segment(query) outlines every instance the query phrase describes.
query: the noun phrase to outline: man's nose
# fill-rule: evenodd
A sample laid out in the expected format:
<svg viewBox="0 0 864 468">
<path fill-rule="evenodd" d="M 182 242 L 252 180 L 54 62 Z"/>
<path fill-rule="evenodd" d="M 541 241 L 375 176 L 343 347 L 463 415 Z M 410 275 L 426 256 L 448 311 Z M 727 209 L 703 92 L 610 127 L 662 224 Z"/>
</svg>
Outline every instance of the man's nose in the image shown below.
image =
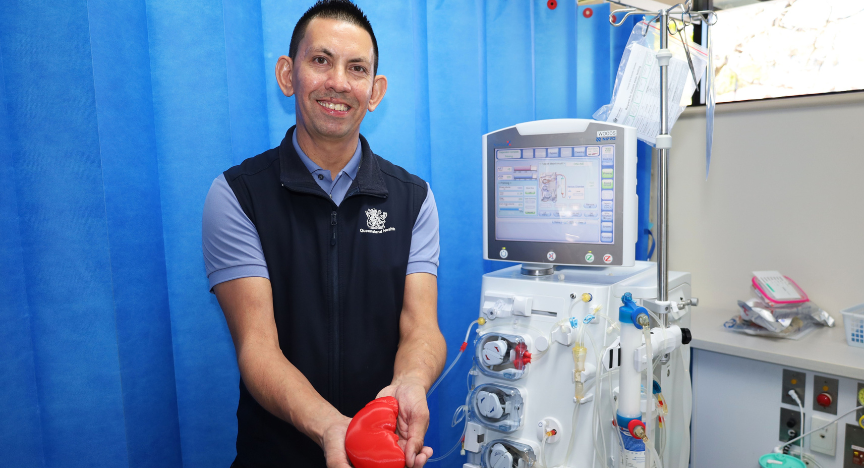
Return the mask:
<svg viewBox="0 0 864 468">
<path fill-rule="evenodd" d="M 339 93 L 343 93 L 347 92 L 351 89 L 346 71 L 340 67 L 335 67 L 330 74 L 326 84 L 327 88 Z"/>
</svg>

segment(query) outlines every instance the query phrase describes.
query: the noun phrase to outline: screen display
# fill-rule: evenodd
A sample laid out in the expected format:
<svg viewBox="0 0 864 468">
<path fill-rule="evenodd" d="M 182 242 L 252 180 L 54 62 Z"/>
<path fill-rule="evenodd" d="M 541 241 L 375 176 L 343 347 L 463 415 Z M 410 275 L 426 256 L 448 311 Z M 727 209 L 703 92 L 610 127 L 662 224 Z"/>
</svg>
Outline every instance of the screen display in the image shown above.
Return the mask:
<svg viewBox="0 0 864 468">
<path fill-rule="evenodd" d="M 615 204 L 614 195 L 615 145 L 518 148 L 495 149 L 495 181 L 496 187 L 495 236 L 498 241 L 527 241 L 565 243 L 610 244 L 614 243 Z"/>
</svg>

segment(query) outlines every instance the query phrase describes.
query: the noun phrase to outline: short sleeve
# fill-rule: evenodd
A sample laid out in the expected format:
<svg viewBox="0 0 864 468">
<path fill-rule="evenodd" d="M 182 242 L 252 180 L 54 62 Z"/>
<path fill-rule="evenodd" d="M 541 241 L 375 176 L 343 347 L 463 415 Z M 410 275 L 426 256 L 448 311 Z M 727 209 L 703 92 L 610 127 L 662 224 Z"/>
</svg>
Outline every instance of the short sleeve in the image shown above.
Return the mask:
<svg viewBox="0 0 864 468">
<path fill-rule="evenodd" d="M 270 278 L 257 229 L 243 211 L 233 191 L 228 184 L 223 174 L 216 178 L 212 184 L 205 201 L 202 224 L 202 247 L 206 271 L 211 291 L 216 284 L 245 277 L 259 277 Z"/>
<path fill-rule="evenodd" d="M 437 276 L 437 271 L 439 264 L 439 224 L 437 208 L 432 190 L 428 185 L 427 195 L 421 207 L 420 212 L 413 228 L 408 265 L 406 275 L 417 273 L 429 273 Z"/>
</svg>

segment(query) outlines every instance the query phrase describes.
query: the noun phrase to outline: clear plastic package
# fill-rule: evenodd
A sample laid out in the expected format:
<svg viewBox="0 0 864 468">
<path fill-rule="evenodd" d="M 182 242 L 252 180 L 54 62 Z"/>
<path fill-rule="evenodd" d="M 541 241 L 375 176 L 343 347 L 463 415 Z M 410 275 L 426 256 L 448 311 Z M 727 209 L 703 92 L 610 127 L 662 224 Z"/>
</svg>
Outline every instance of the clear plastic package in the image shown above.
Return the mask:
<svg viewBox="0 0 864 468">
<path fill-rule="evenodd" d="M 813 323 L 802 321 L 800 318 L 788 319 L 788 325 L 777 331 L 767 329 L 750 320 L 747 320 L 740 316 L 736 316 L 731 318 L 724 323 L 724 327 L 729 330 L 735 332 L 758 336 L 763 336 L 777 338 L 783 338 L 797 340 L 809 333 L 816 327 Z"/>
<path fill-rule="evenodd" d="M 660 90 L 659 67 L 656 56 L 660 42 L 659 30 L 656 24 L 648 24 L 644 21 L 636 24 L 632 31 L 621 60 L 618 69 L 611 102 L 597 110 L 592 117 L 597 120 L 631 126 L 637 128 L 637 138 L 654 147 L 660 130 Z M 673 36 L 668 39 L 668 48 L 672 54 L 668 69 L 668 81 L 667 96 L 668 108 L 667 123 L 670 131 L 680 115 L 686 107 L 699 82 L 705 74 L 708 57 L 707 51 L 697 44 L 691 43 L 685 44 Z"/>
<path fill-rule="evenodd" d="M 783 275 L 781 280 L 789 289 L 792 295 L 797 294 L 798 298 L 782 298 L 778 297 L 777 293 L 771 289 L 771 282 L 767 283 L 754 276 L 751 281 L 752 288 L 755 293 L 766 302 L 772 304 L 790 304 L 805 303 L 809 301 L 808 295 L 792 279 Z M 781 277 L 778 272 L 775 277 Z"/>
<path fill-rule="evenodd" d="M 732 318 L 724 324 L 724 327 L 732 331 L 754 335 L 793 339 L 799 339 L 817 327 L 822 326 L 832 327 L 836 324 L 832 316 L 812 302 L 789 304 L 773 304 L 766 302 L 761 298 L 752 298 L 746 301 L 738 301 L 740 315 Z"/>
</svg>

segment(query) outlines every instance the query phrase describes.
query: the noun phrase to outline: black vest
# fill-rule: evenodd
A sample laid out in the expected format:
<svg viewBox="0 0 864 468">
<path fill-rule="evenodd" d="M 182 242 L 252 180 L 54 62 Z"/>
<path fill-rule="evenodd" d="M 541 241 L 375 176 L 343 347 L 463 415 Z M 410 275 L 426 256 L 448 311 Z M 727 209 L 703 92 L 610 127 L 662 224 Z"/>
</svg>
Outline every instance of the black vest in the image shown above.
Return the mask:
<svg viewBox="0 0 864 468">
<path fill-rule="evenodd" d="M 322 397 L 350 418 L 391 382 L 399 338 L 399 325 L 412 230 L 427 193 L 426 182 L 372 153 L 365 138 L 361 136 L 362 156 L 359 170 L 341 205 L 337 207 L 315 181 L 299 157 L 292 142 L 293 126 L 278 147 L 265 152 L 223 172 L 242 209 L 258 230 L 272 285 L 275 320 L 282 352 L 288 360 L 302 372 Z M 287 423 L 268 412 L 253 399 L 241 380 L 238 410 L 237 462 L 246 467 L 325 466 L 324 454 L 317 444 Z"/>
</svg>

